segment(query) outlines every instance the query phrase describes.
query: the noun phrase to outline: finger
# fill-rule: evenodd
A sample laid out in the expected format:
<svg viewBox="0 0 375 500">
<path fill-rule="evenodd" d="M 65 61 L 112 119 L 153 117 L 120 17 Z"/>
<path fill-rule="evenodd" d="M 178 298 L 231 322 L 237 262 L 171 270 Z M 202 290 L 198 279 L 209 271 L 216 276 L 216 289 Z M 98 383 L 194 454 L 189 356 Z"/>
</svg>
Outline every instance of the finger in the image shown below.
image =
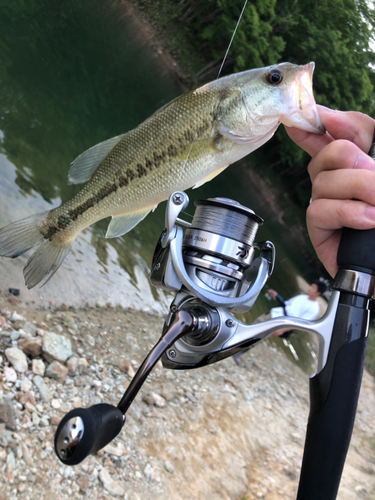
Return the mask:
<svg viewBox="0 0 375 500">
<path fill-rule="evenodd" d="M 349 200 L 353 199 L 360 200 L 371 205 L 375 206 L 375 162 L 373 162 L 373 170 L 365 170 L 359 175 L 357 169 L 339 170 L 328 170 L 320 172 L 315 178 L 312 187 L 312 200 L 314 201 L 320 198 L 342 200 Z"/>
<path fill-rule="evenodd" d="M 310 226 L 314 226 L 319 230 L 336 230 L 345 227 L 357 229 L 369 229 L 375 227 L 375 207 L 365 202 L 357 200 L 351 200 L 320 199 L 312 201 L 307 210 L 307 219 Z"/>
<path fill-rule="evenodd" d="M 346 140 L 336 140 L 317 153 L 310 162 L 308 169 L 311 180 L 313 183 L 320 172 L 328 170 L 345 169 L 359 169 L 373 171 L 375 170 L 375 161 L 367 155 L 357 146 L 353 143 Z"/>
<path fill-rule="evenodd" d="M 318 106 L 319 115 L 326 129 L 334 139 L 345 139 L 354 143 L 363 151 L 368 152 L 372 142 L 375 124 L 375 120 L 368 116 L 362 113 L 353 111 L 345 112 L 328 108 L 322 106 Z"/>
<path fill-rule="evenodd" d="M 310 238 L 318 257 L 323 263 L 329 273 L 334 276 L 337 270 L 336 258 L 341 235 L 342 226 L 356 229 L 371 229 L 375 227 L 375 207 L 361 201 L 351 200 L 346 200 L 318 199 L 310 204 L 307 210 L 307 226 Z"/>
<path fill-rule="evenodd" d="M 367 153 L 371 145 L 375 125 L 375 121 L 368 116 L 358 112 L 345 112 L 333 110 L 322 106 L 317 106 L 320 118 L 327 131 L 325 135 L 319 135 L 306 132 L 293 128 L 285 127 L 288 134 L 293 141 L 311 156 L 315 156 L 322 148 L 336 139 L 345 139 L 354 143 L 363 151 Z"/>
<path fill-rule="evenodd" d="M 287 133 L 292 140 L 300 147 L 307 152 L 310 156 L 314 156 L 316 154 L 322 149 L 329 144 L 334 141 L 328 132 L 326 134 L 320 135 L 304 131 L 293 127 L 289 127 L 284 125 Z"/>
</svg>

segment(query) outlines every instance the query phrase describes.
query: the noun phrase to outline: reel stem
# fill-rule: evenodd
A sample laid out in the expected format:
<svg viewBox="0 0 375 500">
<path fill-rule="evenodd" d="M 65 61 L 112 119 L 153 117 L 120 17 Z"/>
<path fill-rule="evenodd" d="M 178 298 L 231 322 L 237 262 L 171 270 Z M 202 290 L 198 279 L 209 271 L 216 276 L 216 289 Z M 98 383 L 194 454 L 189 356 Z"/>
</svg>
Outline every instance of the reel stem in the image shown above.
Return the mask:
<svg viewBox="0 0 375 500">
<path fill-rule="evenodd" d="M 179 338 L 195 328 L 198 322 L 197 318 L 193 312 L 186 310 L 179 310 L 174 315 L 173 320 L 170 326 L 145 359 L 135 375 L 117 407 L 123 414 L 125 414 L 136 396 L 148 375 L 165 351 L 171 347 L 174 343 Z"/>
</svg>

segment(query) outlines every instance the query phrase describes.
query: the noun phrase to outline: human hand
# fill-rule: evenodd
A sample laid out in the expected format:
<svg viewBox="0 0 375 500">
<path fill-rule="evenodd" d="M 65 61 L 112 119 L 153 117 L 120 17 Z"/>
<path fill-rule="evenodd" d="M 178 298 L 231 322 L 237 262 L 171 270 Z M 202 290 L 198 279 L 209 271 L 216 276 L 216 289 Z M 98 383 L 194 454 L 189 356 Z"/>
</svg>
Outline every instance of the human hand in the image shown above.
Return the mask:
<svg viewBox="0 0 375 500">
<path fill-rule="evenodd" d="M 295 128 L 285 127 L 290 138 L 299 146 L 312 156 L 308 169 L 312 184 L 312 200 L 307 210 L 307 227 L 311 241 L 319 258 L 332 277 L 337 273 L 336 257 L 343 227 L 358 229 L 370 229 L 375 227 L 375 162 L 366 154 L 369 150 L 371 145 L 375 126 L 375 120 L 361 113 L 334 111 L 318 105 L 319 115 L 328 133 L 321 136 L 299 130 Z"/>
<path fill-rule="evenodd" d="M 272 289 L 268 289 L 267 292 L 273 299 L 275 299 L 277 295 L 277 292 L 276 291 Z"/>
</svg>

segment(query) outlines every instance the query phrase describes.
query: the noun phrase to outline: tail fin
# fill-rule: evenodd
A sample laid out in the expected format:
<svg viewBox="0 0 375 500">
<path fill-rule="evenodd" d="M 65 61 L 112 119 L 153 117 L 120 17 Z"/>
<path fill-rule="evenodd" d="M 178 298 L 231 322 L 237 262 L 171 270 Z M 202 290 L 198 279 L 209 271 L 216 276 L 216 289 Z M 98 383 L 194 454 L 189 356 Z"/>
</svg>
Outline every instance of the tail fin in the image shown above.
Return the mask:
<svg viewBox="0 0 375 500">
<path fill-rule="evenodd" d="M 65 258 L 71 247 L 71 242 L 64 246 L 57 246 L 47 239 L 41 234 L 40 229 L 45 223 L 48 212 L 44 212 L 23 219 L 0 229 L 0 256 L 15 258 L 20 256 L 32 248 L 36 248 L 35 252 L 29 259 L 24 269 L 25 285 L 30 289 L 42 282 L 43 285 L 48 282 L 60 266 Z"/>
</svg>

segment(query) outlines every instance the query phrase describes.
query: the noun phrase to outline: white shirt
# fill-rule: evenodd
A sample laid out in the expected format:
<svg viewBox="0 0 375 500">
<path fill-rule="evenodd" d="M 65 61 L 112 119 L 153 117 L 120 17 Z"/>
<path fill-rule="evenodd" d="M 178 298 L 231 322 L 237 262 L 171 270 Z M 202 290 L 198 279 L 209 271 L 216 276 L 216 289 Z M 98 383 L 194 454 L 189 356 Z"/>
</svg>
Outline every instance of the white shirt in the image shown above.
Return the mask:
<svg viewBox="0 0 375 500">
<path fill-rule="evenodd" d="M 309 320 L 313 320 L 317 318 L 319 314 L 320 309 L 318 301 L 310 301 L 308 295 L 302 294 L 285 301 L 285 307 L 287 316 L 292 316 Z M 271 309 L 271 317 L 285 316 L 283 307 L 279 307 Z"/>
</svg>

